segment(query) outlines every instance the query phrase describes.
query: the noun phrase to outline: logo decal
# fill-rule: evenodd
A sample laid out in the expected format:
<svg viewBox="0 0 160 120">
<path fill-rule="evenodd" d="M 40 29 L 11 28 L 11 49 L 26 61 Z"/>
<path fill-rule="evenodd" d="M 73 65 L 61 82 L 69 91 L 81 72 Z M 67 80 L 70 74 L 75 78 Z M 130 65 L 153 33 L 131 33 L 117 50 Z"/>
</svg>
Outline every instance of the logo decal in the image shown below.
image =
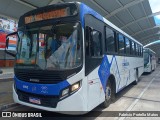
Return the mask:
<svg viewBox="0 0 160 120">
<path fill-rule="evenodd" d="M 48 89 L 47 86 L 42 86 L 41 89 L 41 93 L 48 93 Z"/>
<path fill-rule="evenodd" d="M 32 92 L 36 91 L 37 88 L 34 86 L 32 88 Z"/>
<path fill-rule="evenodd" d="M 27 85 L 23 85 L 24 90 L 25 89 L 28 89 L 28 86 Z"/>
</svg>

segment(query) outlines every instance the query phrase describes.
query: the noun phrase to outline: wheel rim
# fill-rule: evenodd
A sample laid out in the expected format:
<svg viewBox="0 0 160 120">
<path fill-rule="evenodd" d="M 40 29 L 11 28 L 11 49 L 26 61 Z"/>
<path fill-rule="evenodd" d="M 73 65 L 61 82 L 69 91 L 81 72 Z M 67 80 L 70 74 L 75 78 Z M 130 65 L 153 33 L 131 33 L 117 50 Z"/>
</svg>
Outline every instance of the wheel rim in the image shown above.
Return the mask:
<svg viewBox="0 0 160 120">
<path fill-rule="evenodd" d="M 106 100 L 108 101 L 111 97 L 111 89 L 108 85 L 106 88 Z"/>
</svg>

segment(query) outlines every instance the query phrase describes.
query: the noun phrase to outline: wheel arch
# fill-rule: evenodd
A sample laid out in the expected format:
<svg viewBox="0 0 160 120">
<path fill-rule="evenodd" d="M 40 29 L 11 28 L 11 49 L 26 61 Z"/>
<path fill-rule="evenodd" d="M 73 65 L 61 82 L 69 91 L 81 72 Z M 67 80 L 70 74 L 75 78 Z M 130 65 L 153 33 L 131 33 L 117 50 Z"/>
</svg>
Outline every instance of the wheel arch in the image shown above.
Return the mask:
<svg viewBox="0 0 160 120">
<path fill-rule="evenodd" d="M 112 74 L 111 74 L 108 79 L 110 81 L 112 89 L 114 90 L 114 93 L 116 93 L 116 80 L 114 75 Z"/>
</svg>

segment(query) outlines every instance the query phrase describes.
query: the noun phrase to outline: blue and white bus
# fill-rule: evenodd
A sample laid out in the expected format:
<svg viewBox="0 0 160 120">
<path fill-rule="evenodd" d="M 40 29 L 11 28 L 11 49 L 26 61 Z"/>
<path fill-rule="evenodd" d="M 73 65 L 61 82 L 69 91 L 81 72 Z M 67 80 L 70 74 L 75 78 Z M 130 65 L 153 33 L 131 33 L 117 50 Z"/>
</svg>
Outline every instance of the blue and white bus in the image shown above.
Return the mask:
<svg viewBox="0 0 160 120">
<path fill-rule="evenodd" d="M 144 56 L 144 72 L 146 73 L 150 73 L 154 70 L 156 69 L 156 53 L 152 50 L 148 48 L 144 48 L 143 50 L 144 54 L 143 52 Z"/>
<path fill-rule="evenodd" d="M 15 102 L 23 105 L 45 110 L 49 111 L 53 111 L 61 113 L 65 111 L 82 111 L 78 114 L 82 114 L 92 110 L 99 105 L 106 107 L 114 100 L 116 94 L 131 83 L 137 83 L 139 78 L 143 72 L 144 65 L 143 56 L 143 45 L 128 35 L 85 4 L 78 2 L 74 2 L 72 3 L 68 3 L 52 5 L 36 9 L 29 12 L 20 17 L 18 25 L 18 31 L 7 36 L 16 35 L 18 36 L 17 50 L 14 71 L 15 73 L 13 89 L 13 97 Z M 68 114 L 74 114 L 74 112 L 68 112 Z M 6 43 L 8 45 L 8 38 Z"/>
</svg>

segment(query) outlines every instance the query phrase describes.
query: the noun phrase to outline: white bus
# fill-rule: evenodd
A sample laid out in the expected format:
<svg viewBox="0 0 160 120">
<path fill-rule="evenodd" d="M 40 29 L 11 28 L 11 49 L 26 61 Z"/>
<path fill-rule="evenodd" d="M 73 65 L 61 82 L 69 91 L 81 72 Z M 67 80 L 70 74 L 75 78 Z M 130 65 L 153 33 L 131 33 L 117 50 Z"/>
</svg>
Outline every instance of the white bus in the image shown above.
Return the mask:
<svg viewBox="0 0 160 120">
<path fill-rule="evenodd" d="M 144 53 L 144 72 L 149 73 L 150 73 L 154 70 L 156 69 L 156 53 L 152 50 L 148 48 L 144 48 L 143 53 L 144 51 L 143 55 Z"/>
<path fill-rule="evenodd" d="M 143 67 L 144 63 L 143 58 L 143 48 L 142 44 L 121 30 L 85 4 L 77 2 L 72 3 L 67 3 L 48 6 L 36 9 L 24 14 L 19 20 L 18 27 L 18 31 L 7 36 L 17 34 L 18 38 L 17 50 L 15 68 L 14 67 L 15 73 L 13 89 L 13 97 L 15 102 L 24 105 L 40 109 L 62 113 L 67 113 L 64 111 L 80 111 L 80 114 L 86 113 L 99 105 L 106 107 L 114 100 L 116 94 L 131 83 L 137 83 L 139 78 L 143 72 Z M 68 112 L 68 114 L 76 114 L 73 112 Z"/>
</svg>

